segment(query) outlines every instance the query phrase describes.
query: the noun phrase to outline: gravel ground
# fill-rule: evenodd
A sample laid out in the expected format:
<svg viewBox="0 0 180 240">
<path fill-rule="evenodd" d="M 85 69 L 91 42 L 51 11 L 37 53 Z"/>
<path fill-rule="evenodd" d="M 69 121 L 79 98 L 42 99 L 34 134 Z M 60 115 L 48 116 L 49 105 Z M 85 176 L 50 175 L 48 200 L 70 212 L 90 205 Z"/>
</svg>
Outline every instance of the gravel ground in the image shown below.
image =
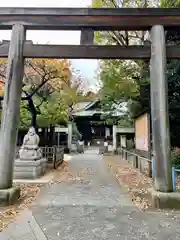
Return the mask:
<svg viewBox="0 0 180 240">
<path fill-rule="evenodd" d="M 65 174 L 65 181 L 62 181 L 62 175 L 60 181 L 47 186 L 42 190 L 39 198 L 32 208 L 33 215 L 46 236 L 50 240 L 55 240 L 59 239 L 63 240 L 68 239 L 74 240 L 107 239 L 116 240 L 114 239 L 129 240 L 137 239 L 139 240 L 152 239 L 161 240 L 180 239 L 180 231 L 179 227 L 180 221 L 180 217 L 172 213 L 158 212 L 142 212 L 133 204 L 128 194 L 121 189 L 118 182 L 110 173 L 102 158 L 96 150 L 88 150 L 83 154 L 75 155 L 68 163 L 68 170 Z"/>
</svg>

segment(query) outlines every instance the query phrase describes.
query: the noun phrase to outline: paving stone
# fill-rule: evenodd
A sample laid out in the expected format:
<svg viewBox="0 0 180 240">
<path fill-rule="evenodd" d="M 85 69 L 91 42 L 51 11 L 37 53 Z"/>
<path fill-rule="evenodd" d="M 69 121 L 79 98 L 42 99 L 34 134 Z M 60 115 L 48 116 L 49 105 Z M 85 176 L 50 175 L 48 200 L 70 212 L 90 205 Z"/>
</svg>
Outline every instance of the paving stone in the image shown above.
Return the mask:
<svg viewBox="0 0 180 240">
<path fill-rule="evenodd" d="M 10 224 L 8 228 L 6 229 L 1 233 L 0 234 L 0 240 L 38 240 L 47 240 L 47 239 L 43 232 L 37 223 L 35 219 L 32 214 L 32 212 L 27 209 L 20 215 L 14 223 Z"/>
<path fill-rule="evenodd" d="M 44 189 L 37 206 L 33 207 L 33 213 L 49 240 L 88 240 L 109 239 L 114 240 L 118 239 L 125 240 L 163 240 L 180 239 L 180 231 L 179 227 L 180 221 L 180 217 L 173 218 L 173 214 L 166 215 L 160 212 L 140 212 L 133 204 L 127 193 L 123 192 L 115 178 L 110 174 L 103 161 L 102 156 L 98 155 L 98 150 L 94 149 L 90 149 L 83 154 L 74 155 L 69 163 L 69 169 L 72 175 L 78 174 L 77 179 L 82 177 L 83 169 L 86 169 L 84 177 L 84 181 L 74 181 L 65 182 L 49 186 Z"/>
<path fill-rule="evenodd" d="M 115 178 L 109 172 L 103 161 L 102 156 L 98 155 L 98 149 L 90 149 L 83 154 L 73 155 L 69 164 L 69 169 L 76 180 L 71 179 L 65 182 L 48 185 L 42 190 L 38 200 L 31 209 L 34 217 L 32 217 L 41 233 L 44 232 L 43 237 L 47 237 L 48 240 L 104 240 L 147 240 L 175 240 L 180 239 L 180 215 L 169 212 L 166 214 L 163 212 L 141 212 L 135 207 L 127 194 L 123 192 Z M 28 229 L 27 222 L 24 221 L 21 226 L 24 230 Z M 28 238 L 26 237 L 17 238 L 20 240 L 34 240 L 34 238 Z M 36 229 L 33 225 L 32 229 Z M 4 237 L 0 239 L 6 240 Z M 35 238 L 36 239 L 41 240 L 41 238 Z M 12 227 L 11 232 L 14 231 Z M 9 240 L 15 239 L 7 238 Z"/>
</svg>

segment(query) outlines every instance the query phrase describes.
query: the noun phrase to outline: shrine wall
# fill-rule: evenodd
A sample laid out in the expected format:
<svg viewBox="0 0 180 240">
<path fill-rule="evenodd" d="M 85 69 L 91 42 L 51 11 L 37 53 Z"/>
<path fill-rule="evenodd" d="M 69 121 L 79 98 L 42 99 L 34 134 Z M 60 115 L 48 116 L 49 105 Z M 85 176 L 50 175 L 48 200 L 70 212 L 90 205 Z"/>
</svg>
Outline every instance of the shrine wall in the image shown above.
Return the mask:
<svg viewBox="0 0 180 240">
<path fill-rule="evenodd" d="M 150 146 L 150 135 L 149 118 L 149 114 L 147 113 L 145 113 L 136 118 L 135 123 L 135 142 L 136 152 L 142 156 L 147 157 L 148 157 Z"/>
</svg>

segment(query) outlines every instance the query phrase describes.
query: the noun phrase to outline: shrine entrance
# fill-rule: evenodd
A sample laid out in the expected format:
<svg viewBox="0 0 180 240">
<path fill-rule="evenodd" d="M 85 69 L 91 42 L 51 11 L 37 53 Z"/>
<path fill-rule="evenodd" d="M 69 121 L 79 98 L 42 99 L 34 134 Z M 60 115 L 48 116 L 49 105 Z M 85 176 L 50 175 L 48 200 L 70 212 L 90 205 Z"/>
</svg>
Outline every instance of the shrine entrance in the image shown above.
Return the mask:
<svg viewBox="0 0 180 240">
<path fill-rule="evenodd" d="M 165 77 L 166 59 L 180 59 L 180 46 L 166 46 L 165 41 L 165 30 L 180 28 L 180 20 L 179 9 L 161 9 L 155 8 L 137 9 L 131 8 L 110 9 L 106 8 L 102 9 L 54 8 L 36 8 L 0 8 L 0 30 L 7 30 L 12 29 L 11 39 L 10 43 L 5 42 L 0 45 L 0 57 L 8 57 L 8 64 L 1 125 L 0 164 L 0 189 L 4 191 L 12 187 L 13 177 L 13 167 L 15 152 L 18 127 L 24 65 L 24 58 L 43 58 L 96 59 L 135 59 L 150 60 L 151 90 L 151 109 L 152 121 L 153 145 L 156 155 L 156 162 L 155 189 L 161 192 L 171 192 L 172 188 L 170 154 L 169 128 L 167 94 L 167 82 Z M 110 31 L 112 30 L 149 31 L 151 36 L 151 46 L 134 45 L 127 47 L 115 45 L 111 46 L 93 45 L 94 31 L 104 31 L 106 30 Z M 81 45 L 37 45 L 26 42 L 26 30 L 81 30 Z"/>
<path fill-rule="evenodd" d="M 80 104 L 84 106 L 82 107 L 77 108 L 75 104 L 75 108 L 76 110 L 72 113 L 74 121 L 76 122 L 78 129 L 81 134 L 83 139 L 86 146 L 89 144 L 92 146 L 98 146 L 97 142 L 102 142 L 107 137 L 111 135 L 112 135 L 112 125 L 108 124 L 103 120 L 103 116 L 104 112 L 101 109 L 101 104 L 100 100 L 97 100 L 93 101 L 83 102 Z"/>
</svg>

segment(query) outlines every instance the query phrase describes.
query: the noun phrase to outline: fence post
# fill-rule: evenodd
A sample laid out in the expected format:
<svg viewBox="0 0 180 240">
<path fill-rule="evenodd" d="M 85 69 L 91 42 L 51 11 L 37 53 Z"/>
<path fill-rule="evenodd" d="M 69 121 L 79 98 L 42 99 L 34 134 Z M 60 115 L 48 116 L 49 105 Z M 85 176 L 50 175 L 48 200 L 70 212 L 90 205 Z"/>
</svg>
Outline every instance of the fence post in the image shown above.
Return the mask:
<svg viewBox="0 0 180 240">
<path fill-rule="evenodd" d="M 142 171 L 142 166 L 141 161 L 141 157 L 138 157 L 139 161 L 139 167 L 141 173 Z"/>
<path fill-rule="evenodd" d="M 153 180 L 155 176 L 155 159 L 153 155 L 152 157 L 152 176 Z"/>
<path fill-rule="evenodd" d="M 57 158 L 56 154 L 57 150 L 56 152 L 56 146 L 54 146 L 53 149 L 53 160 L 54 164 L 53 165 L 54 169 L 56 169 L 56 156 Z"/>
<path fill-rule="evenodd" d="M 138 168 L 138 159 L 137 155 L 133 155 L 133 166 L 134 168 Z"/>
<path fill-rule="evenodd" d="M 135 155 L 131 156 L 133 157 L 132 164 L 135 169 L 136 167 L 136 156 Z"/>
<path fill-rule="evenodd" d="M 173 189 L 175 192 L 176 188 L 176 170 L 173 166 L 172 171 L 172 181 Z"/>
<path fill-rule="evenodd" d="M 148 165 L 148 177 L 152 177 L 152 163 L 149 158 Z"/>
<path fill-rule="evenodd" d="M 135 164 L 137 165 L 135 165 L 137 169 L 138 167 L 138 156 L 136 155 Z"/>
</svg>

